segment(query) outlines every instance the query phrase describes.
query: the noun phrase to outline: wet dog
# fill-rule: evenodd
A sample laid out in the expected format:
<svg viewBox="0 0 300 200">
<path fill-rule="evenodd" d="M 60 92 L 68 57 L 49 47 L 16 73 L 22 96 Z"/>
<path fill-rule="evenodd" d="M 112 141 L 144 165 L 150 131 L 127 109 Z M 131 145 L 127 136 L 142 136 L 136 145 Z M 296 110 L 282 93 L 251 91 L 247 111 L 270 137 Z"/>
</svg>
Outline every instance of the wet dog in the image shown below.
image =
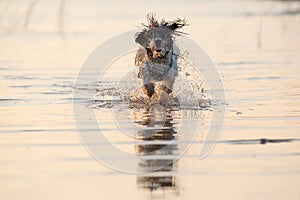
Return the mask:
<svg viewBox="0 0 300 200">
<path fill-rule="evenodd" d="M 175 79 L 178 74 L 177 62 L 177 58 L 179 54 L 179 50 L 174 44 L 174 40 L 175 36 L 182 34 L 177 30 L 186 25 L 186 20 L 178 18 L 173 21 L 169 21 L 161 20 L 160 22 L 156 20 L 154 15 L 148 14 L 147 17 L 148 21 L 147 25 L 143 24 L 144 27 L 141 32 L 138 32 L 135 37 L 135 42 L 142 46 L 137 50 L 135 58 L 135 65 L 139 68 L 139 72 L 138 77 L 142 79 L 143 83 L 142 87 L 143 91 L 148 97 L 152 97 L 155 92 L 158 89 L 165 92 L 166 94 L 170 94 L 172 92 Z"/>
</svg>

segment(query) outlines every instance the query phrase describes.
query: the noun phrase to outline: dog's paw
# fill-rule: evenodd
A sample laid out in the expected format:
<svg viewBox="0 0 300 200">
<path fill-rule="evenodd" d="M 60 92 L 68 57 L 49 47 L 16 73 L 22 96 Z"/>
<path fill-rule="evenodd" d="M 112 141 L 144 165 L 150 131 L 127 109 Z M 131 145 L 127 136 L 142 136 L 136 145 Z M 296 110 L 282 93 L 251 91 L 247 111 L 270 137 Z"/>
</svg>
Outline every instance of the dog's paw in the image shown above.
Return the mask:
<svg viewBox="0 0 300 200">
<path fill-rule="evenodd" d="M 153 103 L 157 103 L 164 106 L 172 105 L 170 95 L 165 92 L 165 91 L 158 88 L 157 87 L 155 92 L 151 98 L 151 102 Z"/>
<path fill-rule="evenodd" d="M 159 89 L 167 93 L 168 94 L 169 94 L 173 91 L 171 89 L 165 86 L 161 85 L 160 84 Z"/>
<path fill-rule="evenodd" d="M 145 94 L 147 94 L 148 97 L 151 97 L 154 93 L 154 85 L 151 83 L 147 84 L 146 83 L 143 87 L 143 90 Z"/>
</svg>

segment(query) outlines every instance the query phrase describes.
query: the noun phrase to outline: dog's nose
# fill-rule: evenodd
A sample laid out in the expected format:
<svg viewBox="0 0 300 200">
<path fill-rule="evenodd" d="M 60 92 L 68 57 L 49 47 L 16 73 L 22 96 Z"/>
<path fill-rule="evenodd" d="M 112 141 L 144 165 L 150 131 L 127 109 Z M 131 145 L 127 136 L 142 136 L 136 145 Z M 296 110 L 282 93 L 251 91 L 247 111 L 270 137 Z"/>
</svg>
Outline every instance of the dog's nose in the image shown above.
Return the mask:
<svg viewBox="0 0 300 200">
<path fill-rule="evenodd" d="M 163 49 L 157 49 L 154 51 L 159 52 L 163 51 L 161 50 Z"/>
</svg>

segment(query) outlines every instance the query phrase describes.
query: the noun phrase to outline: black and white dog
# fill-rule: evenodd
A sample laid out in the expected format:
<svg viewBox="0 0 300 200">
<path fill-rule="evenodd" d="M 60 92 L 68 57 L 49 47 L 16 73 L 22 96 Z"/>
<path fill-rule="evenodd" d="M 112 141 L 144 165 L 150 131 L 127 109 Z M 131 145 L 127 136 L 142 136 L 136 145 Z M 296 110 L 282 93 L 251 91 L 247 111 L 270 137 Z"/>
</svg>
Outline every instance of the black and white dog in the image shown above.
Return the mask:
<svg viewBox="0 0 300 200">
<path fill-rule="evenodd" d="M 174 37 L 182 33 L 176 30 L 186 25 L 186 21 L 179 18 L 173 21 L 168 21 L 162 20 L 159 23 L 152 14 L 147 14 L 148 21 L 148 25 L 143 24 L 144 27 L 142 31 L 137 33 L 135 37 L 135 42 L 142 46 L 137 50 L 135 58 L 135 65 L 139 68 L 139 72 L 138 77 L 142 79 L 143 83 L 142 89 L 144 93 L 151 97 L 155 93 L 156 89 L 161 90 L 168 94 L 172 92 L 174 81 L 175 83 L 175 78 L 178 74 L 177 62 L 177 58 L 179 54 L 179 50 L 174 44 Z"/>
</svg>

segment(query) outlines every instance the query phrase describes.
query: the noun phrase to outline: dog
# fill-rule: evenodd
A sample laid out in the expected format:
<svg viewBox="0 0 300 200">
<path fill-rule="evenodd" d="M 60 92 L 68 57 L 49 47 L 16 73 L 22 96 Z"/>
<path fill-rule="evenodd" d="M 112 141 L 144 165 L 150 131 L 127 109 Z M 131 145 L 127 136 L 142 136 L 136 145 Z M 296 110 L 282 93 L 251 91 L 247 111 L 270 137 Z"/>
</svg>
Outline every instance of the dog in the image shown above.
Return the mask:
<svg viewBox="0 0 300 200">
<path fill-rule="evenodd" d="M 135 57 L 135 64 L 139 69 L 138 78 L 141 78 L 143 83 L 142 90 L 147 96 L 151 98 L 157 89 L 163 91 L 167 94 L 170 94 L 172 92 L 175 79 L 178 75 L 177 59 L 179 55 L 179 49 L 174 44 L 175 36 L 182 34 L 177 30 L 187 25 L 187 20 L 178 18 L 172 21 L 168 21 L 162 20 L 160 22 L 156 20 L 154 14 L 148 14 L 147 17 L 148 21 L 148 25 L 142 24 L 145 27 L 135 35 L 135 42 L 141 46 L 137 51 Z"/>
</svg>

